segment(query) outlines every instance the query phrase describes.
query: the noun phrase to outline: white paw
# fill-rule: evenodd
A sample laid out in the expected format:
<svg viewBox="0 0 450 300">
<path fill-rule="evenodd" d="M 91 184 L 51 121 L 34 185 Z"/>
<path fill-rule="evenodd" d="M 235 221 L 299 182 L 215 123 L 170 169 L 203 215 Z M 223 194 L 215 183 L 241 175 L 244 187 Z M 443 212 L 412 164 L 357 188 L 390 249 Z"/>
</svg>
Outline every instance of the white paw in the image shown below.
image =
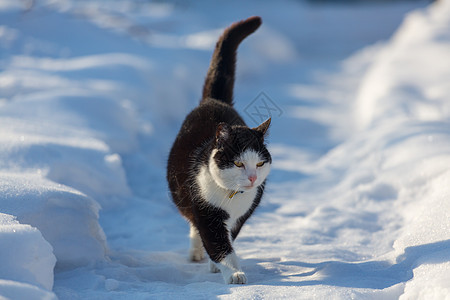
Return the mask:
<svg viewBox="0 0 450 300">
<path fill-rule="evenodd" d="M 195 249 L 191 249 L 189 255 L 190 260 L 195 262 L 202 261 L 205 257 L 204 251 L 202 247 L 201 249 L 196 248 Z"/>
<path fill-rule="evenodd" d="M 213 273 L 219 273 L 220 271 L 220 270 L 213 261 L 210 260 L 210 272 Z"/>
<path fill-rule="evenodd" d="M 234 273 L 227 279 L 226 278 L 226 283 L 231 284 L 245 284 L 247 283 L 247 279 L 244 272 L 240 271 L 238 271 Z"/>
</svg>

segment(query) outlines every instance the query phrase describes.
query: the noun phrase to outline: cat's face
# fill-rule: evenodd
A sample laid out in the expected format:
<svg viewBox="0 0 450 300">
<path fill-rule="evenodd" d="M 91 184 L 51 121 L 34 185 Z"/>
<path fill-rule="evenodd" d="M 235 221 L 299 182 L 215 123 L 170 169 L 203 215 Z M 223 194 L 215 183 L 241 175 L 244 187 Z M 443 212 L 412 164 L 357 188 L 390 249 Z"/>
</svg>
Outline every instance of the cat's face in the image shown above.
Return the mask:
<svg viewBox="0 0 450 300">
<path fill-rule="evenodd" d="M 211 155 L 209 163 L 209 169 L 211 174 L 218 185 L 225 189 L 235 191 L 244 191 L 253 189 L 262 184 L 270 172 L 271 162 L 271 157 L 264 143 L 264 139 L 270 120 L 256 128 L 252 129 L 244 127 L 231 127 L 227 125 L 219 126 L 216 137 L 216 146 Z"/>
</svg>

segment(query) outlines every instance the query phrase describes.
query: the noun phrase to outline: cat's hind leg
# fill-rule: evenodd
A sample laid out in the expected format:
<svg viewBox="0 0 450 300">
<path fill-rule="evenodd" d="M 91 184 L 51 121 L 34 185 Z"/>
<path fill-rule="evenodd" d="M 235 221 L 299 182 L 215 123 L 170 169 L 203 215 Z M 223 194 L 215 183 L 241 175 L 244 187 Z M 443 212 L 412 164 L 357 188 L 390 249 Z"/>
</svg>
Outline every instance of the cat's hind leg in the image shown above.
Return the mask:
<svg viewBox="0 0 450 300">
<path fill-rule="evenodd" d="M 205 257 L 205 253 L 202 241 L 197 229 L 191 223 L 190 225 L 190 246 L 189 257 L 191 261 L 198 261 L 196 262 L 203 260 Z"/>
</svg>

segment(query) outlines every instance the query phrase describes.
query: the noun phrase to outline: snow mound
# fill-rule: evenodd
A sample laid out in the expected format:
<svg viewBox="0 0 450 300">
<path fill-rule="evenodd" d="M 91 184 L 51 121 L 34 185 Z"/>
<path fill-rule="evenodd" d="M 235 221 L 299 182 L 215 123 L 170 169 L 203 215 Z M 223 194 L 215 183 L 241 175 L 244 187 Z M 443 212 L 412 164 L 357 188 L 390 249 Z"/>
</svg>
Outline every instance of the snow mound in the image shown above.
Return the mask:
<svg viewBox="0 0 450 300">
<path fill-rule="evenodd" d="M 371 211 L 386 207 L 378 215 L 387 217 L 379 229 L 387 236 L 394 236 L 392 258 L 395 262 L 392 269 L 401 269 L 408 274 L 402 299 L 439 299 L 450 293 L 448 277 L 443 270 L 448 269 L 450 258 L 450 176 L 448 169 L 450 162 L 450 104 L 448 100 L 450 72 L 450 34 L 449 2 L 441 1 L 425 10 L 414 12 L 408 16 L 391 41 L 375 55 L 363 77 L 356 99 L 354 114 L 357 131 L 349 140 L 333 150 L 322 161 L 336 176 L 343 176 L 332 193 L 355 199 L 345 201 L 351 205 L 364 205 L 364 210 Z M 424 278 L 436 278 L 429 281 Z"/>
<path fill-rule="evenodd" d="M 44 237 L 53 247 L 60 268 L 80 266 L 104 259 L 107 247 L 104 233 L 98 222 L 99 216 L 100 204 L 91 197 L 95 197 L 107 207 L 120 203 L 120 197 L 129 194 L 119 155 L 111 153 L 107 145 L 94 137 L 91 131 L 78 129 L 69 125 L 59 125 L 51 115 L 63 117 L 67 111 L 54 106 L 46 113 L 50 116 L 44 122 L 36 120 L 35 105 L 44 104 L 39 101 L 30 105 L 17 101 L 1 111 L 0 123 L 3 129 L 0 139 L 1 143 L 0 148 L 0 202 L 3 212 L 16 216 L 21 223 L 29 224 L 39 229 Z M 20 112 L 22 116 L 30 114 L 27 121 L 15 116 Z"/>
<path fill-rule="evenodd" d="M 19 22 L 11 27 L 11 23 L 0 27 L 0 46 L 2 50 L 0 80 L 0 212 L 10 215 L 22 224 L 28 224 L 51 245 L 49 254 L 36 248 L 35 253 L 28 245 L 28 239 L 34 241 L 33 235 L 17 234 L 17 243 L 24 246 L 20 255 L 8 262 L 24 268 L 23 275 L 3 278 L 7 280 L 17 280 L 23 277 L 21 282 L 34 284 L 24 272 L 34 274 L 36 267 L 22 257 L 27 253 L 38 262 L 45 259 L 50 254 L 57 259 L 56 266 L 59 271 L 93 264 L 106 259 L 107 249 L 106 237 L 99 223 L 99 211 L 101 207 L 111 208 L 123 205 L 130 192 L 123 167 L 121 154 L 134 149 L 137 127 L 134 108 L 124 96 L 123 86 L 112 79 L 90 79 L 90 75 L 107 68 L 121 68 L 124 77 L 130 77 L 131 70 L 140 70 L 151 68 L 147 61 L 131 54 L 111 53 L 83 55 L 73 58 L 59 57 L 49 57 L 48 53 L 64 53 L 65 47 L 53 44 L 47 40 L 45 27 L 53 25 L 58 15 L 51 14 L 39 22 L 40 29 L 30 35 L 26 22 Z M 50 272 L 45 276 L 41 275 L 40 287 L 51 290 L 53 285 L 53 263 L 49 269 L 42 267 L 42 272 Z M 7 22 L 16 15 L 14 1 L 8 1 L 1 9 Z M 9 291 L 28 290 L 27 286 L 5 283 Z M 11 243 L 2 243 L 2 250 L 11 254 L 15 246 Z M 12 274 L 19 274 L 11 266 Z M 67 27 L 72 21 L 65 19 Z M 29 55 L 37 52 L 45 55 Z M 30 51 L 24 51 L 30 45 Z M 48 297 L 42 292 L 42 298 Z M 109 97 L 112 92 L 116 97 Z"/>
<path fill-rule="evenodd" d="M 450 91 L 448 81 L 450 77 L 450 36 L 448 32 L 450 25 L 450 3 L 442 1 L 435 4 L 427 10 L 415 12 L 409 15 L 392 40 L 374 60 L 363 81 L 357 100 L 357 120 L 361 119 L 365 121 L 365 137 L 373 144 L 360 157 L 377 156 L 378 169 L 381 173 L 378 177 L 391 182 L 398 192 L 397 205 L 406 207 L 400 211 L 406 225 L 393 247 L 398 249 L 450 240 L 450 186 L 446 183 L 450 182 L 450 173 L 447 167 L 450 162 L 450 105 L 448 98 Z"/>
<path fill-rule="evenodd" d="M 450 92 L 450 87 L 447 82 L 450 75 L 450 61 L 447 56 L 450 50 L 448 29 L 450 25 L 448 3 L 442 1 L 433 5 L 428 11 L 419 11 L 409 14 L 404 22 L 388 45 L 374 58 L 371 67 L 365 75 L 358 92 L 355 109 L 356 125 L 360 128 L 367 128 L 377 122 L 385 123 L 387 119 L 394 119 L 398 121 L 410 121 L 429 122 L 447 120 L 450 115 L 450 105 L 446 97 Z"/>
<path fill-rule="evenodd" d="M 51 292 L 53 285 L 53 269 L 55 265 L 56 259 L 52 252 L 52 248 L 37 229 L 29 225 L 21 224 L 11 215 L 0 213 L 0 243 L 3 247 L 0 247 L 0 296 L 9 297 L 16 297 L 23 296 L 24 298 L 34 299 L 43 298 L 52 299 L 56 298 Z"/>
<path fill-rule="evenodd" d="M 26 173 L 10 173 L 0 172 L 1 183 L 0 188 L 1 193 L 0 202 L 3 212 L 17 217 L 19 222 L 38 228 L 44 237 L 52 246 L 60 267 L 68 267 L 82 265 L 104 258 L 106 247 L 105 237 L 98 223 L 98 216 L 99 206 L 96 202 L 75 190 L 43 178 L 40 174 Z"/>
</svg>

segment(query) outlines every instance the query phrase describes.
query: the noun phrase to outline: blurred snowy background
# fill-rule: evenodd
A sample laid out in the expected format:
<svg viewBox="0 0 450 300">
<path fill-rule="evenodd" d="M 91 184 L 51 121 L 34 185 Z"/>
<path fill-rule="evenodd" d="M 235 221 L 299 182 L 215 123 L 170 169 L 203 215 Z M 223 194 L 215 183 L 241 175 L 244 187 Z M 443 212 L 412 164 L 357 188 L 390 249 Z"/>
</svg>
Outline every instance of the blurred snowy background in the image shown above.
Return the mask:
<svg viewBox="0 0 450 300">
<path fill-rule="evenodd" d="M 260 299 L 450 299 L 450 1 L 245 1 L 150 1 L 0 0 L 0 299 L 208 299 L 215 298 Z M 186 114 L 197 104 L 215 41 L 226 26 L 252 15 L 262 16 L 263 26 L 239 47 L 235 93 L 236 106 L 251 127 L 255 124 L 253 109 L 263 95 L 278 109 L 273 117 L 269 141 L 274 163 L 263 202 L 235 243 L 250 284 L 243 286 L 223 285 L 220 274 L 210 274 L 206 263 L 188 263 L 188 227 L 170 201 L 165 180 L 165 166 L 169 148 Z"/>
</svg>

